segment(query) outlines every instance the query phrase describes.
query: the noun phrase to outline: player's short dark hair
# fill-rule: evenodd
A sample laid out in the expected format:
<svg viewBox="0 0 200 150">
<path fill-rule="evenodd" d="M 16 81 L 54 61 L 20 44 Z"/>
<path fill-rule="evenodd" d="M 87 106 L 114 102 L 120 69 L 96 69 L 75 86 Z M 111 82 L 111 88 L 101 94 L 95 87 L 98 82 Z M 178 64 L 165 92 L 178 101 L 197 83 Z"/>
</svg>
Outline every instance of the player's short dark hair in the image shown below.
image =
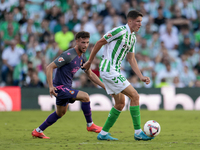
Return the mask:
<svg viewBox="0 0 200 150">
<path fill-rule="evenodd" d="M 129 11 L 129 13 L 127 15 L 127 19 L 131 18 L 129 19 L 135 19 L 139 16 L 143 17 L 143 14 L 138 11 L 134 10 L 133 10 Z"/>
<path fill-rule="evenodd" d="M 75 38 L 76 40 L 80 38 L 90 38 L 90 33 L 85 31 L 82 31 L 78 32 L 75 36 Z"/>
</svg>

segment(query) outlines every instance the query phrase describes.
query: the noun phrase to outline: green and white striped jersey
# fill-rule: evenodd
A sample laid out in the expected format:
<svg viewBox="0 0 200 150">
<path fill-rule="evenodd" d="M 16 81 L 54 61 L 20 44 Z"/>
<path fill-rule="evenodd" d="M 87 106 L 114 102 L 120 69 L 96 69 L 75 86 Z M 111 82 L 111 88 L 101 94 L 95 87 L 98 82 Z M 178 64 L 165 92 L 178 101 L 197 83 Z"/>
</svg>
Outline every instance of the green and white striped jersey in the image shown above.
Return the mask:
<svg viewBox="0 0 200 150">
<path fill-rule="evenodd" d="M 110 70 L 115 70 L 119 72 L 120 72 L 121 63 L 123 59 L 124 59 L 128 52 L 133 52 L 134 54 L 135 49 L 136 37 L 134 31 L 132 34 L 129 27 L 127 23 L 125 26 L 120 26 L 118 27 L 113 29 L 105 34 L 104 37 L 108 43 L 105 45 L 104 45 L 105 47 L 99 67 L 101 72 L 102 71 L 110 72 Z"/>
</svg>

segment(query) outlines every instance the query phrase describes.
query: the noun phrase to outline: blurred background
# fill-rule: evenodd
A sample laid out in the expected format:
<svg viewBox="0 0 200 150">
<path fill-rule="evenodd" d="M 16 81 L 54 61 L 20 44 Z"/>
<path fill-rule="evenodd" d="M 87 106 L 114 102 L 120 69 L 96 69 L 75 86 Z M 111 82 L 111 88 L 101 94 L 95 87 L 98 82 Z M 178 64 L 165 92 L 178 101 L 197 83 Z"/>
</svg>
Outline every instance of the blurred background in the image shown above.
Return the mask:
<svg viewBox="0 0 200 150">
<path fill-rule="evenodd" d="M 121 70 L 123 74 L 135 88 L 159 88 L 167 86 L 172 86 L 178 88 L 193 87 L 200 87 L 200 0 L 0 0 L 0 74 L 0 87 L 9 86 L 32 87 L 44 88 L 48 86 L 46 79 L 45 70 L 46 66 L 63 52 L 75 45 L 74 35 L 82 29 L 91 33 L 90 44 L 86 53 L 87 58 L 89 58 L 90 52 L 97 41 L 107 32 L 115 27 L 126 24 L 126 16 L 129 11 L 134 9 L 139 11 L 144 15 L 141 28 L 137 34 L 136 32 L 137 40 L 135 55 L 140 69 L 144 75 L 151 78 L 151 82 L 148 86 L 141 82 L 131 69 L 126 59 L 123 61 Z M 84 72 L 80 70 L 74 75 L 73 88 L 94 87 L 98 87 L 90 82 Z M 91 69 L 99 76 L 98 66 L 104 47 L 102 47 L 91 65 Z"/>
</svg>

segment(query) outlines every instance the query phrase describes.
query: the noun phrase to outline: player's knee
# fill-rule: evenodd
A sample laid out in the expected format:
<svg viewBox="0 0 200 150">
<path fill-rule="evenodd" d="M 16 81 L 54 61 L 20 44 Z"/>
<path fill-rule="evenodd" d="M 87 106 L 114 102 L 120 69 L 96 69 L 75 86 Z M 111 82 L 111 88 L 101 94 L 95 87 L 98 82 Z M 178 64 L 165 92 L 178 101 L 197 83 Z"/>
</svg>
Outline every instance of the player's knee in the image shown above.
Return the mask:
<svg viewBox="0 0 200 150">
<path fill-rule="evenodd" d="M 132 94 L 129 98 L 130 98 L 130 99 L 135 101 L 139 101 L 139 94 L 137 93 Z"/>
<path fill-rule="evenodd" d="M 89 97 L 88 93 L 84 93 L 83 97 L 82 101 L 83 99 L 83 102 L 89 102 L 90 100 L 89 101 Z"/>
<path fill-rule="evenodd" d="M 139 94 L 138 93 L 133 95 L 132 95 L 130 99 L 132 104 L 134 103 L 134 104 L 138 105 L 139 101 Z"/>
<path fill-rule="evenodd" d="M 62 112 L 57 112 L 57 115 L 60 117 L 64 116 L 66 112 L 67 111 L 60 111 Z"/>
<path fill-rule="evenodd" d="M 122 103 L 115 104 L 115 108 L 120 111 L 122 111 L 123 107 L 124 109 L 125 103 L 126 102 Z"/>
</svg>

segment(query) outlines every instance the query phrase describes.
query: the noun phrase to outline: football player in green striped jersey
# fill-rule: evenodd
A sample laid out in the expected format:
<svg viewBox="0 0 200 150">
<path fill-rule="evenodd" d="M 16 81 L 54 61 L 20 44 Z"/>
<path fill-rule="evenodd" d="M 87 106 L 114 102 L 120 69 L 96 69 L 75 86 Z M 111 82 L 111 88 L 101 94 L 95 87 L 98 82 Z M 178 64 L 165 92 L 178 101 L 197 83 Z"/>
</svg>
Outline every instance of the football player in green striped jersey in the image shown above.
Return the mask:
<svg viewBox="0 0 200 150">
<path fill-rule="evenodd" d="M 121 74 L 120 69 L 122 60 L 126 57 L 132 69 L 137 75 L 140 79 L 147 84 L 151 83 L 149 77 L 144 77 L 138 67 L 137 62 L 134 55 L 136 42 L 136 37 L 135 33 L 140 29 L 143 15 L 139 11 L 133 10 L 128 13 L 127 18 L 127 25 L 117 27 L 106 33 L 95 45 L 91 53 L 88 61 L 84 64 L 82 68 L 89 69 L 92 62 L 96 54 L 104 44 L 105 47 L 100 64 L 100 75 L 106 88 L 107 94 L 111 94 L 114 97 L 115 103 L 114 107 L 111 110 L 101 132 L 98 134 L 97 139 L 102 140 L 119 140 L 116 138 L 111 137 L 109 131 L 110 129 L 116 121 L 125 105 L 125 95 L 130 98 L 130 113 L 132 117 L 133 124 L 135 131 L 134 136 L 135 140 L 150 140 L 154 138 L 146 136 L 141 128 L 141 123 L 139 101 L 139 95 L 135 89 L 131 85 L 127 79 Z"/>
</svg>

